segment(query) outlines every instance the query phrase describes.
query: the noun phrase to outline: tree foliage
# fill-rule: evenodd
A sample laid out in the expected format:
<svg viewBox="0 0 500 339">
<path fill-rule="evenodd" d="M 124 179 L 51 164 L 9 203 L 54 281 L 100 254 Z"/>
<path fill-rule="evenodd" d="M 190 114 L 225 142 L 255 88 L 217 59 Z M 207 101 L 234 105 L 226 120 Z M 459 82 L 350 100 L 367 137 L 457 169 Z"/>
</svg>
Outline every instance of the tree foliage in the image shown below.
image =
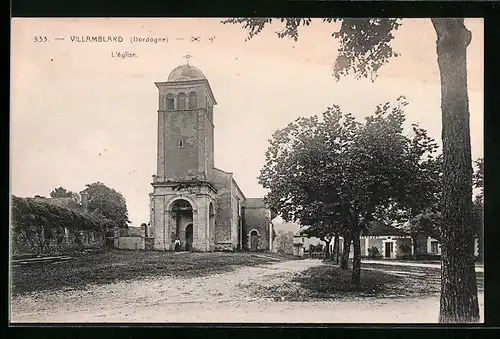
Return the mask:
<svg viewBox="0 0 500 339">
<path fill-rule="evenodd" d="M 293 254 L 293 232 L 278 232 L 276 236 L 275 243 L 276 249 L 278 253 L 289 254 Z"/>
<path fill-rule="evenodd" d="M 374 80 L 377 75 L 377 71 L 392 58 L 400 55 L 391 48 L 390 42 L 393 38 L 393 32 L 401 26 L 401 19 L 381 18 L 362 19 L 356 18 L 341 19 L 335 18 L 323 18 L 324 22 L 341 24 L 339 28 L 331 33 L 340 43 L 339 51 L 333 70 L 334 77 L 338 79 L 344 75 L 351 74 L 358 78 L 364 77 Z M 222 21 L 223 24 L 240 24 L 248 33 L 247 40 L 252 39 L 262 31 L 266 25 L 270 24 L 274 21 L 280 21 L 285 27 L 276 33 L 279 38 L 287 37 L 298 41 L 298 30 L 300 26 L 308 26 L 312 23 L 310 18 L 281 18 L 277 19 L 267 18 L 231 18 Z"/>
<path fill-rule="evenodd" d="M 102 226 L 101 221 L 95 216 L 89 213 L 76 211 L 63 207 L 54 205 L 42 199 L 32 198 L 23 198 L 12 196 L 12 225 L 14 230 L 26 229 L 32 227 L 43 227 L 49 229 L 61 228 L 76 229 L 90 229 L 99 230 Z"/>
<path fill-rule="evenodd" d="M 76 203 L 80 203 L 80 198 L 79 194 L 68 190 L 62 187 L 58 187 L 51 191 L 50 196 L 52 198 L 72 198 L 72 200 Z"/>
<path fill-rule="evenodd" d="M 129 221 L 128 216 L 128 212 L 125 199 L 122 194 L 113 189 L 108 187 L 102 183 L 96 182 L 97 183 L 87 184 L 85 191 L 88 195 L 87 208 L 89 212 L 101 218 L 106 224 L 108 229 L 117 227 L 120 228 L 126 228 Z"/>
</svg>

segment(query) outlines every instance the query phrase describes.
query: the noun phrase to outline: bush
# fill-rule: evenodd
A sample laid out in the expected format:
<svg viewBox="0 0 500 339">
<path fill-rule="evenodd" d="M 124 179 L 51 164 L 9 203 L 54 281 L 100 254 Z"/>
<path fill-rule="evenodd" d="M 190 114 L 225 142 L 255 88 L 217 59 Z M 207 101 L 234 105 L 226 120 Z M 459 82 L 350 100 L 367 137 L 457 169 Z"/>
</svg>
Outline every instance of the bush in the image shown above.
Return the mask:
<svg viewBox="0 0 500 339">
<path fill-rule="evenodd" d="M 369 258 L 376 258 L 380 256 L 380 254 L 379 249 L 375 246 L 370 247 L 372 248 L 368 248 Z"/>
<path fill-rule="evenodd" d="M 411 246 L 407 244 L 401 244 L 399 247 L 402 252 L 401 256 L 403 256 L 410 255 L 411 253 Z"/>
</svg>

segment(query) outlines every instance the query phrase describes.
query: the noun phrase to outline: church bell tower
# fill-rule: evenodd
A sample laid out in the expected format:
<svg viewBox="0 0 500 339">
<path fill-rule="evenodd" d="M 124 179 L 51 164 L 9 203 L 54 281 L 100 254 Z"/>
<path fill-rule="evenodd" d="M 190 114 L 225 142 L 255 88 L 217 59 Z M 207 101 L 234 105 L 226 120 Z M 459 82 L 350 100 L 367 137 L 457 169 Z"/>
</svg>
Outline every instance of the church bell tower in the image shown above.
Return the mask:
<svg viewBox="0 0 500 339">
<path fill-rule="evenodd" d="M 158 118 L 157 173 L 153 177 L 154 192 L 151 196 L 151 223 L 154 236 L 154 248 L 158 250 L 174 250 L 176 240 L 180 241 L 179 250 L 208 251 L 213 249 L 213 227 L 216 193 L 213 183 L 214 153 L 214 139 L 213 106 L 217 104 L 209 83 L 203 73 L 197 68 L 189 64 L 190 55 L 186 55 L 187 63 L 173 69 L 165 82 L 155 82 L 158 89 Z"/>
</svg>

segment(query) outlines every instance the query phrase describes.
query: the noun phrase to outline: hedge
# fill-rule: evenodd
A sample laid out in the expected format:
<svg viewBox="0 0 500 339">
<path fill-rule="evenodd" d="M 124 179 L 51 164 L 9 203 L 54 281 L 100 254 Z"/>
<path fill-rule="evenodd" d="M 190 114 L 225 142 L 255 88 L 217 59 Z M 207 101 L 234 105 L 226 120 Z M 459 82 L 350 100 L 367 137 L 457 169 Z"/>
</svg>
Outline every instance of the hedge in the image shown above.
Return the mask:
<svg viewBox="0 0 500 339">
<path fill-rule="evenodd" d="M 27 198 L 21 198 L 12 196 L 12 225 L 14 229 L 25 229 L 34 226 L 38 226 L 48 228 L 59 228 L 97 230 L 102 230 L 108 221 L 86 212 L 82 212 L 74 211 L 68 208 L 54 205 L 41 199 Z"/>
</svg>

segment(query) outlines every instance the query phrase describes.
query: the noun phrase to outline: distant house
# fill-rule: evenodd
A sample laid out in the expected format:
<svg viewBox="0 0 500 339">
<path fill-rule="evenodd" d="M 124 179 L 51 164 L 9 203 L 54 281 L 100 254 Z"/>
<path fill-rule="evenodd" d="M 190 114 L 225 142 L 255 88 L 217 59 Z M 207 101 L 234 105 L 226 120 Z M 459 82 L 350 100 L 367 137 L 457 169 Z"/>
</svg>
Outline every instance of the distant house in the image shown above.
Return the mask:
<svg viewBox="0 0 500 339">
<path fill-rule="evenodd" d="M 311 245 L 316 246 L 321 245 L 326 247 L 326 243 L 318 238 L 314 237 L 309 237 L 303 234 L 304 231 L 310 227 L 308 226 L 303 226 L 294 234 L 293 241 L 293 254 L 296 256 L 303 256 L 308 253 Z"/>
<path fill-rule="evenodd" d="M 377 225 L 366 231 L 360 238 L 361 256 L 382 259 L 394 259 L 407 257 L 415 254 L 415 247 L 416 249 L 416 254 L 420 256 L 441 256 L 441 246 L 438 240 L 424 236 L 417 237 L 417 242 L 416 246 L 409 234 L 400 228 L 386 225 Z M 478 238 L 474 242 L 475 256 L 477 257 L 479 253 Z M 343 237 L 339 237 L 339 252 L 343 253 Z M 349 258 L 353 258 L 354 249 L 352 243 L 349 253 Z M 330 243 L 330 252 L 333 252 L 334 244 L 334 238 Z"/>
<path fill-rule="evenodd" d="M 383 225 L 375 225 L 377 226 L 366 231 L 360 238 L 361 255 L 364 257 L 368 257 L 394 259 L 400 257 L 407 256 L 413 254 L 411 237 L 403 230 L 395 227 Z M 339 237 L 339 250 L 341 254 L 343 251 L 343 237 Z M 331 253 L 333 252 L 334 244 L 334 239 L 332 239 L 329 244 Z M 354 249 L 352 243 L 349 254 L 349 258 L 352 258 Z"/>
</svg>

